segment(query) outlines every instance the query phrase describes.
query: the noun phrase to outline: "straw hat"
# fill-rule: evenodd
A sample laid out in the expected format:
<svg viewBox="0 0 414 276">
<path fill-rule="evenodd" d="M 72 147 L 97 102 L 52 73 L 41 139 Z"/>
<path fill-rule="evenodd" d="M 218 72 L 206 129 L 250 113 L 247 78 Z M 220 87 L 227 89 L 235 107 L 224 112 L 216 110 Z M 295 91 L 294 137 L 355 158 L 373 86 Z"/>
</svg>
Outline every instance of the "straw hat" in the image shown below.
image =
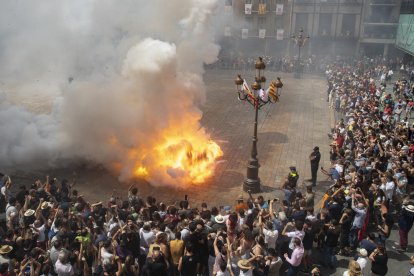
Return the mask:
<svg viewBox="0 0 414 276">
<path fill-rule="evenodd" d="M 13 247 L 9 245 L 4 245 L 0 247 L 0 254 L 2 254 L 2 255 L 10 253 L 13 249 Z"/>
<path fill-rule="evenodd" d="M 92 204 L 91 203 L 91 207 L 101 206 L 104 204 L 101 202 L 96 202 Z"/>
<path fill-rule="evenodd" d="M 219 224 L 224 223 L 224 217 L 220 215 L 217 215 L 215 218 L 215 222 Z"/>
<path fill-rule="evenodd" d="M 414 212 L 414 205 L 403 205 L 403 207 L 402 208 L 409 212 Z"/>
<path fill-rule="evenodd" d="M 44 210 L 45 209 L 49 208 L 51 205 L 51 203 L 45 201 L 45 202 L 42 203 L 41 208 L 42 209 Z"/>
<path fill-rule="evenodd" d="M 246 259 L 242 259 L 240 260 L 239 260 L 237 264 L 239 268 L 244 269 L 242 270 L 247 270 L 252 269 L 252 266 L 250 262 Z"/>
<path fill-rule="evenodd" d="M 33 215 L 35 212 L 36 211 L 32 209 L 28 209 L 24 214 L 25 217 L 29 217 Z"/>
<path fill-rule="evenodd" d="M 361 256 L 363 257 L 367 257 L 368 254 L 366 249 L 362 248 L 361 247 L 358 251 Z"/>
<path fill-rule="evenodd" d="M 243 201 L 244 199 L 243 200 L 243 195 L 241 194 L 237 197 L 236 201 Z"/>
</svg>

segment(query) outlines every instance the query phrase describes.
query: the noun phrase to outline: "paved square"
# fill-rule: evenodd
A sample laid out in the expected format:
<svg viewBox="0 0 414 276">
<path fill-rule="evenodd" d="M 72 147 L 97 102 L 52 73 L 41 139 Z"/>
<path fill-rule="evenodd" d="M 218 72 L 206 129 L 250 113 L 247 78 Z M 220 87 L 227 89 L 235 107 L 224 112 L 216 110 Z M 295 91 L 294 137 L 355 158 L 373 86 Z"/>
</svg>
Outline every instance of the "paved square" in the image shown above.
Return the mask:
<svg viewBox="0 0 414 276">
<path fill-rule="evenodd" d="M 294 164 L 298 168 L 301 180 L 310 178 L 310 167 L 308 157 L 313 147 L 317 145 L 321 147 L 322 158 L 321 165 L 327 166 L 329 141 L 326 135 L 330 128 L 330 111 L 325 99 L 326 84 L 324 78 L 314 76 L 301 79 L 293 79 L 291 74 L 278 74 L 274 72 L 266 72 L 266 76 L 269 81 L 274 79 L 278 76 L 282 77 L 284 85 L 280 102 L 263 106 L 259 113 L 258 136 L 258 156 L 261 167 L 259 172 L 266 198 L 281 197 L 279 189 L 283 178 L 287 175 L 289 166 Z M 231 205 L 236 197 L 242 193 L 242 186 L 246 173 L 246 166 L 250 155 L 253 131 L 254 111 L 253 107 L 246 102 L 242 102 L 237 99 L 234 81 L 237 72 L 230 70 L 208 70 L 205 75 L 205 81 L 207 85 L 207 101 L 201 108 L 203 112 L 202 124 L 211 133 L 212 137 L 223 149 L 224 156 L 218 163 L 215 177 L 204 184 L 195 186 L 189 190 L 184 190 L 168 188 L 155 188 L 142 181 L 138 182 L 142 196 L 155 195 L 157 199 L 170 202 L 172 197 L 177 201 L 187 193 L 192 201 L 200 203 L 204 201 L 210 204 L 223 205 Z M 115 176 L 103 169 L 76 168 L 78 183 L 77 190 L 92 200 L 105 200 L 115 188 L 120 196 L 125 195 L 129 183 L 120 183 Z M 62 169 L 52 173 L 61 179 L 71 177 L 72 169 Z M 37 173 L 21 173 L 16 175 L 15 180 L 28 181 L 33 179 Z M 242 74 L 250 84 L 254 75 L 253 70 Z M 325 176 L 319 176 L 319 180 L 324 180 Z M 18 175 L 26 175 L 25 180 Z M 39 173 L 39 177 L 45 174 Z"/>
<path fill-rule="evenodd" d="M 259 113 L 258 136 L 258 156 L 261 166 L 259 174 L 263 185 L 265 199 L 281 197 L 282 193 L 279 188 L 291 165 L 297 166 L 300 176 L 299 182 L 310 177 L 310 166 L 308 157 L 314 146 L 319 145 L 322 156 L 320 166 L 329 166 L 329 140 L 327 135 L 333 122 L 333 116 L 326 101 L 326 82 L 323 77 L 306 76 L 302 79 L 293 79 L 291 74 L 280 74 L 273 72 L 266 72 L 267 79 L 271 80 L 280 75 L 284 84 L 280 103 L 265 105 Z M 201 108 L 203 112 L 202 124 L 211 133 L 212 137 L 222 148 L 224 155 L 218 164 L 215 176 L 206 183 L 187 190 L 157 187 L 153 187 L 143 181 L 137 182 L 142 196 L 153 195 L 159 200 L 168 203 L 184 198 L 184 194 L 188 194 L 192 207 L 206 201 L 210 206 L 233 205 L 236 197 L 242 193 L 242 184 L 246 174 L 246 167 L 251 148 L 251 140 L 253 132 L 254 110 L 252 106 L 237 99 L 234 82 L 237 72 L 229 70 L 208 70 L 205 75 L 205 81 L 207 85 L 207 101 Z M 78 183 L 76 187 L 87 199 L 94 201 L 106 201 L 115 189 L 116 195 L 125 197 L 127 188 L 130 183 L 120 183 L 116 176 L 103 169 L 89 168 L 76 168 Z M 410 266 L 408 262 L 410 253 L 400 254 L 393 250 L 394 242 L 398 240 L 398 231 L 396 226 L 387 242 L 389 275 L 396 273 L 406 275 Z M 19 172 L 12 176 L 16 184 L 32 183 L 35 177 L 43 177 L 45 172 Z M 324 275 L 342 275 L 348 264 L 349 258 L 338 257 L 337 270 L 323 270 Z M 318 174 L 318 181 L 322 182 L 317 185 L 317 197 L 320 198 L 328 185 L 324 175 Z M 73 168 L 55 171 L 51 174 L 61 179 L 71 177 Z M 254 72 L 241 72 L 250 84 Z M 413 230 L 409 235 L 409 240 L 413 239 Z M 413 248 L 410 244 L 408 252 L 414 252 Z"/>
</svg>

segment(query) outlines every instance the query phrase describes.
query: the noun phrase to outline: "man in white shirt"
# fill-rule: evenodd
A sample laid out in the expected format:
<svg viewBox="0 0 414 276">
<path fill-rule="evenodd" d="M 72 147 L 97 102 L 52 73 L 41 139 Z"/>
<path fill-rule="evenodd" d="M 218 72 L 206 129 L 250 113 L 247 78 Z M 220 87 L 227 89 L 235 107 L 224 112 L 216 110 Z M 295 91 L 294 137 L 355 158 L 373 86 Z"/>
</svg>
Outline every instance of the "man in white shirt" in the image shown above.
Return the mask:
<svg viewBox="0 0 414 276">
<path fill-rule="evenodd" d="M 274 230 L 273 228 L 273 224 L 271 221 L 267 221 L 266 223 L 266 227 L 265 228 L 263 223 L 261 224 L 263 235 L 264 233 L 265 239 L 265 244 L 266 244 L 268 249 L 272 248 L 275 249 L 278 236 L 278 230 Z"/>
<path fill-rule="evenodd" d="M 75 275 L 74 272 L 74 270 L 68 259 L 68 254 L 65 250 L 61 250 L 59 254 L 58 259 L 56 262 L 55 267 L 55 272 L 56 272 L 58 276 L 71 276 Z"/>
<path fill-rule="evenodd" d="M 37 234 L 38 235 L 37 240 L 38 246 L 42 246 L 44 245 L 46 240 L 45 231 L 45 224 L 42 224 L 40 220 L 36 220 L 31 226 L 32 230 L 34 230 Z"/>
<path fill-rule="evenodd" d="M 392 176 L 388 176 L 387 179 L 387 181 L 385 185 L 381 185 L 381 188 L 384 192 L 387 199 L 388 200 L 392 200 L 392 199 L 394 192 L 395 184 Z"/>
<path fill-rule="evenodd" d="M 149 250 L 149 246 L 154 242 L 155 238 L 155 234 L 151 229 L 151 225 L 147 223 L 139 230 L 140 238 L 141 254 L 148 254 Z"/>
<path fill-rule="evenodd" d="M 300 239 L 300 241 L 302 241 L 305 234 L 305 233 L 303 230 L 303 224 L 305 224 L 301 221 L 297 221 L 293 224 L 292 222 L 286 224 L 286 225 L 282 232 L 282 235 L 284 235 L 290 238 L 290 242 L 289 247 L 292 251 L 295 248 L 294 245 L 293 241 L 295 237 Z M 293 226 L 294 230 L 292 231 L 288 231 L 290 228 L 291 230 Z"/>
<path fill-rule="evenodd" d="M 9 221 L 12 213 L 18 213 L 18 211 L 16 207 L 15 206 L 17 202 L 16 198 L 12 197 L 10 198 L 5 210 L 6 216 L 6 220 Z"/>
</svg>

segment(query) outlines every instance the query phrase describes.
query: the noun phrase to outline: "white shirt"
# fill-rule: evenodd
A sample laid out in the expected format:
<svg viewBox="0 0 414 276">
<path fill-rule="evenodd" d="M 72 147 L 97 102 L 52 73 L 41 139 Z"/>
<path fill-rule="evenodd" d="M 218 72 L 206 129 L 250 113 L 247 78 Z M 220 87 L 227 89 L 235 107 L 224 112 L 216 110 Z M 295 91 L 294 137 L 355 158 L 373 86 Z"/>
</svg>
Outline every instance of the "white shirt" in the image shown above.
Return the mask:
<svg viewBox="0 0 414 276">
<path fill-rule="evenodd" d="M 58 259 L 55 265 L 55 271 L 58 275 L 59 276 L 72 276 L 74 275 L 74 271 L 72 266 L 70 263 L 64 264 L 61 263 Z"/>
<path fill-rule="evenodd" d="M 184 240 L 189 233 L 189 230 L 186 228 L 185 228 L 181 230 L 181 239 Z"/>
<path fill-rule="evenodd" d="M 145 232 L 141 227 L 140 232 L 140 244 L 142 253 L 148 254 L 150 244 L 151 244 L 154 242 L 155 238 L 155 233 L 152 231 Z"/>
<path fill-rule="evenodd" d="M 45 226 L 43 223 L 43 225 L 38 228 L 37 228 L 33 226 L 38 232 L 38 236 L 37 241 L 40 242 L 44 242 L 46 240 L 45 231 Z"/>
<path fill-rule="evenodd" d="M 2 195 L 5 197 L 5 198 L 7 202 L 10 197 L 10 188 L 9 190 L 6 186 L 2 186 L 0 190 Z"/>
<path fill-rule="evenodd" d="M 223 273 L 221 270 L 217 271 L 216 276 L 230 276 L 229 272 L 228 271 L 226 267 L 226 269 Z"/>
<path fill-rule="evenodd" d="M 391 182 L 387 182 L 385 185 L 381 185 L 381 189 L 383 190 L 385 194 L 387 199 L 391 200 L 393 196 L 395 184 L 393 181 L 389 181 Z"/>
<path fill-rule="evenodd" d="M 11 213 L 15 212 L 16 213 L 18 212 L 16 207 L 14 206 L 10 206 L 12 205 L 7 204 L 6 209 L 6 220 L 9 221 Z"/>
<path fill-rule="evenodd" d="M 343 171 L 343 166 L 338 164 L 337 165 L 336 163 L 335 168 L 340 175 Z"/>
<path fill-rule="evenodd" d="M 366 272 L 365 270 L 367 262 L 367 258 L 365 257 L 359 257 L 357 260 L 357 261 L 360 266 L 362 273 L 364 276 L 368 274 Z"/>
<path fill-rule="evenodd" d="M 114 260 L 114 255 L 106 251 L 105 248 L 101 248 L 101 261 L 103 265 L 110 263 L 112 263 L 113 258 Z"/>
<path fill-rule="evenodd" d="M 276 230 L 270 230 L 263 228 L 263 233 L 265 237 L 265 243 L 266 243 L 268 248 L 275 248 L 276 241 L 278 237 L 278 231 Z"/>
<path fill-rule="evenodd" d="M 296 230 L 297 231 L 288 232 L 287 235 L 290 239 L 291 238 L 289 246 L 289 248 L 293 250 L 294 249 L 293 238 L 297 237 L 298 238 L 302 241 L 303 237 L 304 237 L 305 233 L 304 231 L 300 231 Z"/>
<path fill-rule="evenodd" d="M 252 271 L 253 272 L 251 269 L 249 270 L 245 272 L 244 273 L 241 269 L 240 272 L 239 276 L 253 276 L 253 275 Z"/>
</svg>

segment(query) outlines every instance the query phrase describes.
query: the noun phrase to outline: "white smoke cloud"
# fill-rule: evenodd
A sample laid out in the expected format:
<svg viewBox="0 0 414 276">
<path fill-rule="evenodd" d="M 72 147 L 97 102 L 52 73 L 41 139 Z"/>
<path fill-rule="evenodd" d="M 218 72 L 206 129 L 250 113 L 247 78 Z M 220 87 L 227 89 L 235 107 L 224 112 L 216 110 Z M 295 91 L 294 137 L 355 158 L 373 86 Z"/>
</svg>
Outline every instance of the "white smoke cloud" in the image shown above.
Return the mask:
<svg viewBox="0 0 414 276">
<path fill-rule="evenodd" d="M 145 165 L 152 164 L 154 156 L 149 153 L 156 142 L 162 141 L 166 129 L 173 125 L 180 125 L 208 139 L 208 135 L 199 124 L 201 113 L 197 105 L 204 101 L 203 64 L 214 62 L 220 49 L 215 43 L 210 21 L 218 0 L 127 0 L 120 3 L 114 1 L 92 0 L 25 2 L 9 0 L 4 2 L 0 11 L 0 80 L 1 99 L 0 110 L 0 167 L 6 168 L 23 167 L 37 168 L 47 166 L 60 166 L 81 160 L 91 161 L 111 167 L 117 165 L 123 179 L 131 177 L 133 168 L 138 162 Z M 181 173 L 169 169 L 162 172 L 155 172 L 153 179 L 164 184 L 172 182 L 171 178 L 181 178 Z M 177 128 L 175 135 L 182 135 L 183 129 Z M 139 156 L 132 154 L 131 149 L 137 150 Z"/>
</svg>

